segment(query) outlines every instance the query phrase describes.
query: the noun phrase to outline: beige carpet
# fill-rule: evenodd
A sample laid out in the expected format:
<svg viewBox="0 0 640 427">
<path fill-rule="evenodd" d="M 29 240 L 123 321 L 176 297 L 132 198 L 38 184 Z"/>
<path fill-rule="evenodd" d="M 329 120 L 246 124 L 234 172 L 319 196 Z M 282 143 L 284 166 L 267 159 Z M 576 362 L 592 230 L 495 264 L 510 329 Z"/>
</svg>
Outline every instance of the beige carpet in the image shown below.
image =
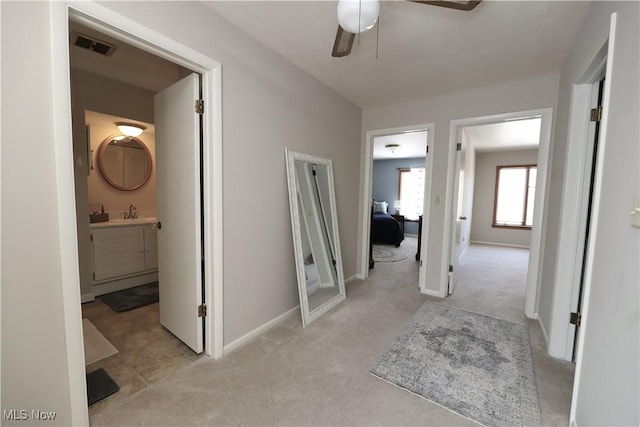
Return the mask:
<svg viewBox="0 0 640 427">
<path fill-rule="evenodd" d="M 118 353 L 118 351 L 97 329 L 88 319 L 83 319 L 83 332 L 85 361 L 85 365 L 89 365 Z"/>
</svg>

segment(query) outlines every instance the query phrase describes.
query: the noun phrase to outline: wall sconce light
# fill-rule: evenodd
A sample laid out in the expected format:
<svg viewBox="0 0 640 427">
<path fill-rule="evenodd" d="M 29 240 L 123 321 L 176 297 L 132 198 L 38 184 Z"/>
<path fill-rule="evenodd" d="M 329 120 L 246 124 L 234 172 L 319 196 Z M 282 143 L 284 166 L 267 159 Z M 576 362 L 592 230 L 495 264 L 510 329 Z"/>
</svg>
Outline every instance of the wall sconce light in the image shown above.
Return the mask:
<svg viewBox="0 0 640 427">
<path fill-rule="evenodd" d="M 118 122 L 116 125 L 120 131 L 125 135 L 129 137 L 138 137 L 146 128 L 143 126 L 135 124 Z"/>
</svg>

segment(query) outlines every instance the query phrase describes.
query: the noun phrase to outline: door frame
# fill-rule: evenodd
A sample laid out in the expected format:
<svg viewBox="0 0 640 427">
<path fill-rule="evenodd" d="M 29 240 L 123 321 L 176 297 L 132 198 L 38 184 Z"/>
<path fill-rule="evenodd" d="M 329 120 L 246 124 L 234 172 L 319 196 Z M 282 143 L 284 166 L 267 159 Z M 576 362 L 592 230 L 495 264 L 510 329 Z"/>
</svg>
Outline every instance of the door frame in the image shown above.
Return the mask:
<svg viewBox="0 0 640 427">
<path fill-rule="evenodd" d="M 377 137 L 419 131 L 427 131 L 427 152 L 425 158 L 425 186 L 420 260 L 422 260 L 419 275 L 419 287 L 421 293 L 429 294 L 431 292 L 426 287 L 426 271 L 429 242 L 430 205 L 432 186 L 433 154 L 435 123 L 428 123 L 367 131 L 365 139 L 365 149 L 363 162 L 362 197 L 360 208 L 360 254 L 358 279 L 365 280 L 369 274 L 369 248 L 371 213 L 372 184 L 373 172 L 373 155 L 374 139 Z"/>
<path fill-rule="evenodd" d="M 546 228 L 547 219 L 546 214 L 548 201 L 546 197 L 550 183 L 549 174 L 551 136 L 553 113 L 553 107 L 470 118 L 453 120 L 450 123 L 446 189 L 445 193 L 444 220 L 442 235 L 443 247 L 449 249 L 442 252 L 440 272 L 440 291 L 439 296 L 445 297 L 448 289 L 448 268 L 451 253 L 454 206 L 455 201 L 453 195 L 455 176 L 456 145 L 461 139 L 460 133 L 465 126 L 490 124 L 536 117 L 541 117 L 540 140 L 538 150 L 538 170 L 536 186 L 536 202 L 534 208 L 533 223 L 531 233 L 531 242 L 527 276 L 524 313 L 528 317 L 534 319 L 538 318 L 539 295 L 541 272 L 542 237 Z"/>
<path fill-rule="evenodd" d="M 548 353 L 552 356 L 569 361 L 573 360 L 575 340 L 575 326 L 567 321 L 571 312 L 577 308 L 582 272 L 583 253 L 585 246 L 586 217 L 583 213 L 576 219 L 576 212 L 585 212 L 588 204 L 588 190 L 583 192 L 583 181 L 589 178 L 590 171 L 587 167 L 588 157 L 593 154 L 593 141 L 589 142 L 590 112 L 594 87 L 611 70 L 607 70 L 608 45 L 606 42 L 586 69 L 584 74 L 573 87 L 571 97 L 571 106 L 567 138 L 567 148 L 561 214 L 559 221 L 559 228 L 557 258 L 554 279 L 554 290 L 550 329 L 548 339 Z M 605 79 L 603 105 L 603 115 L 601 122 L 599 147 L 604 137 L 604 126 L 608 100 L 609 82 Z M 585 281 L 582 298 L 586 302 L 587 268 L 585 271 Z M 594 183 L 594 207 L 596 203 L 595 193 L 600 182 L 598 178 Z M 595 206 L 592 211 L 591 223 L 595 224 Z M 584 320 L 586 308 L 584 304 L 582 312 Z M 588 252 L 586 262 L 591 263 Z M 596 164 L 596 176 L 599 168 Z M 600 155 L 596 161 L 601 161 Z M 613 21 L 610 27 L 614 28 Z"/>
<path fill-rule="evenodd" d="M 58 218 L 60 241 L 60 257 L 62 289 L 61 302 L 63 312 L 72 424 L 88 425 L 83 340 L 81 322 L 82 317 L 81 306 L 78 257 L 71 116 L 68 27 L 69 19 L 73 19 L 160 57 L 183 66 L 201 74 L 203 99 L 210 112 L 203 116 L 203 165 L 204 253 L 209 255 L 204 258 L 204 291 L 209 314 L 205 319 L 205 354 L 217 359 L 223 356 L 223 256 L 222 125 L 221 63 L 190 48 L 129 18 L 93 2 L 53 2 L 49 4 L 51 17 L 50 35 L 52 56 L 52 75 L 53 97 L 58 100 L 53 106 L 53 141 L 55 157 L 56 193 L 58 201 Z"/>
</svg>

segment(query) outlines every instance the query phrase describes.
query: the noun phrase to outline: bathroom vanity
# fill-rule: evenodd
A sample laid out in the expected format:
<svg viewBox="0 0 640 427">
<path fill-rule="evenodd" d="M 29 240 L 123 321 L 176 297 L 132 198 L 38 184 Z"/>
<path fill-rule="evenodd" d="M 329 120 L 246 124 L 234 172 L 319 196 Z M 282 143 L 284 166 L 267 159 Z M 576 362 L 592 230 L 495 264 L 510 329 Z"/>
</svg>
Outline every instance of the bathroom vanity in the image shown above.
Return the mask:
<svg viewBox="0 0 640 427">
<path fill-rule="evenodd" d="M 153 282 L 158 280 L 157 222 L 155 218 L 137 218 L 124 220 L 118 219 L 90 225 L 93 291 L 96 296 Z"/>
</svg>

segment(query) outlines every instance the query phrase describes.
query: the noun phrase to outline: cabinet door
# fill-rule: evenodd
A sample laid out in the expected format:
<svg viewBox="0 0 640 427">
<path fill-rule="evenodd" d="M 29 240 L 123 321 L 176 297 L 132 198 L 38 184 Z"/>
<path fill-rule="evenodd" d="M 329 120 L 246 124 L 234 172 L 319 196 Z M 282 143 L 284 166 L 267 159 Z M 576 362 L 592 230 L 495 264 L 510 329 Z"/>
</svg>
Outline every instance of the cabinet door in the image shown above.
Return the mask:
<svg viewBox="0 0 640 427">
<path fill-rule="evenodd" d="M 115 227 L 113 228 L 97 229 L 92 232 L 92 236 L 94 269 L 94 282 L 136 273 L 144 270 L 145 257 L 144 238 L 143 227 Z"/>
<path fill-rule="evenodd" d="M 158 259 L 157 236 L 158 228 L 146 227 L 144 228 L 145 260 L 145 270 L 156 270 L 158 267 Z"/>
</svg>

